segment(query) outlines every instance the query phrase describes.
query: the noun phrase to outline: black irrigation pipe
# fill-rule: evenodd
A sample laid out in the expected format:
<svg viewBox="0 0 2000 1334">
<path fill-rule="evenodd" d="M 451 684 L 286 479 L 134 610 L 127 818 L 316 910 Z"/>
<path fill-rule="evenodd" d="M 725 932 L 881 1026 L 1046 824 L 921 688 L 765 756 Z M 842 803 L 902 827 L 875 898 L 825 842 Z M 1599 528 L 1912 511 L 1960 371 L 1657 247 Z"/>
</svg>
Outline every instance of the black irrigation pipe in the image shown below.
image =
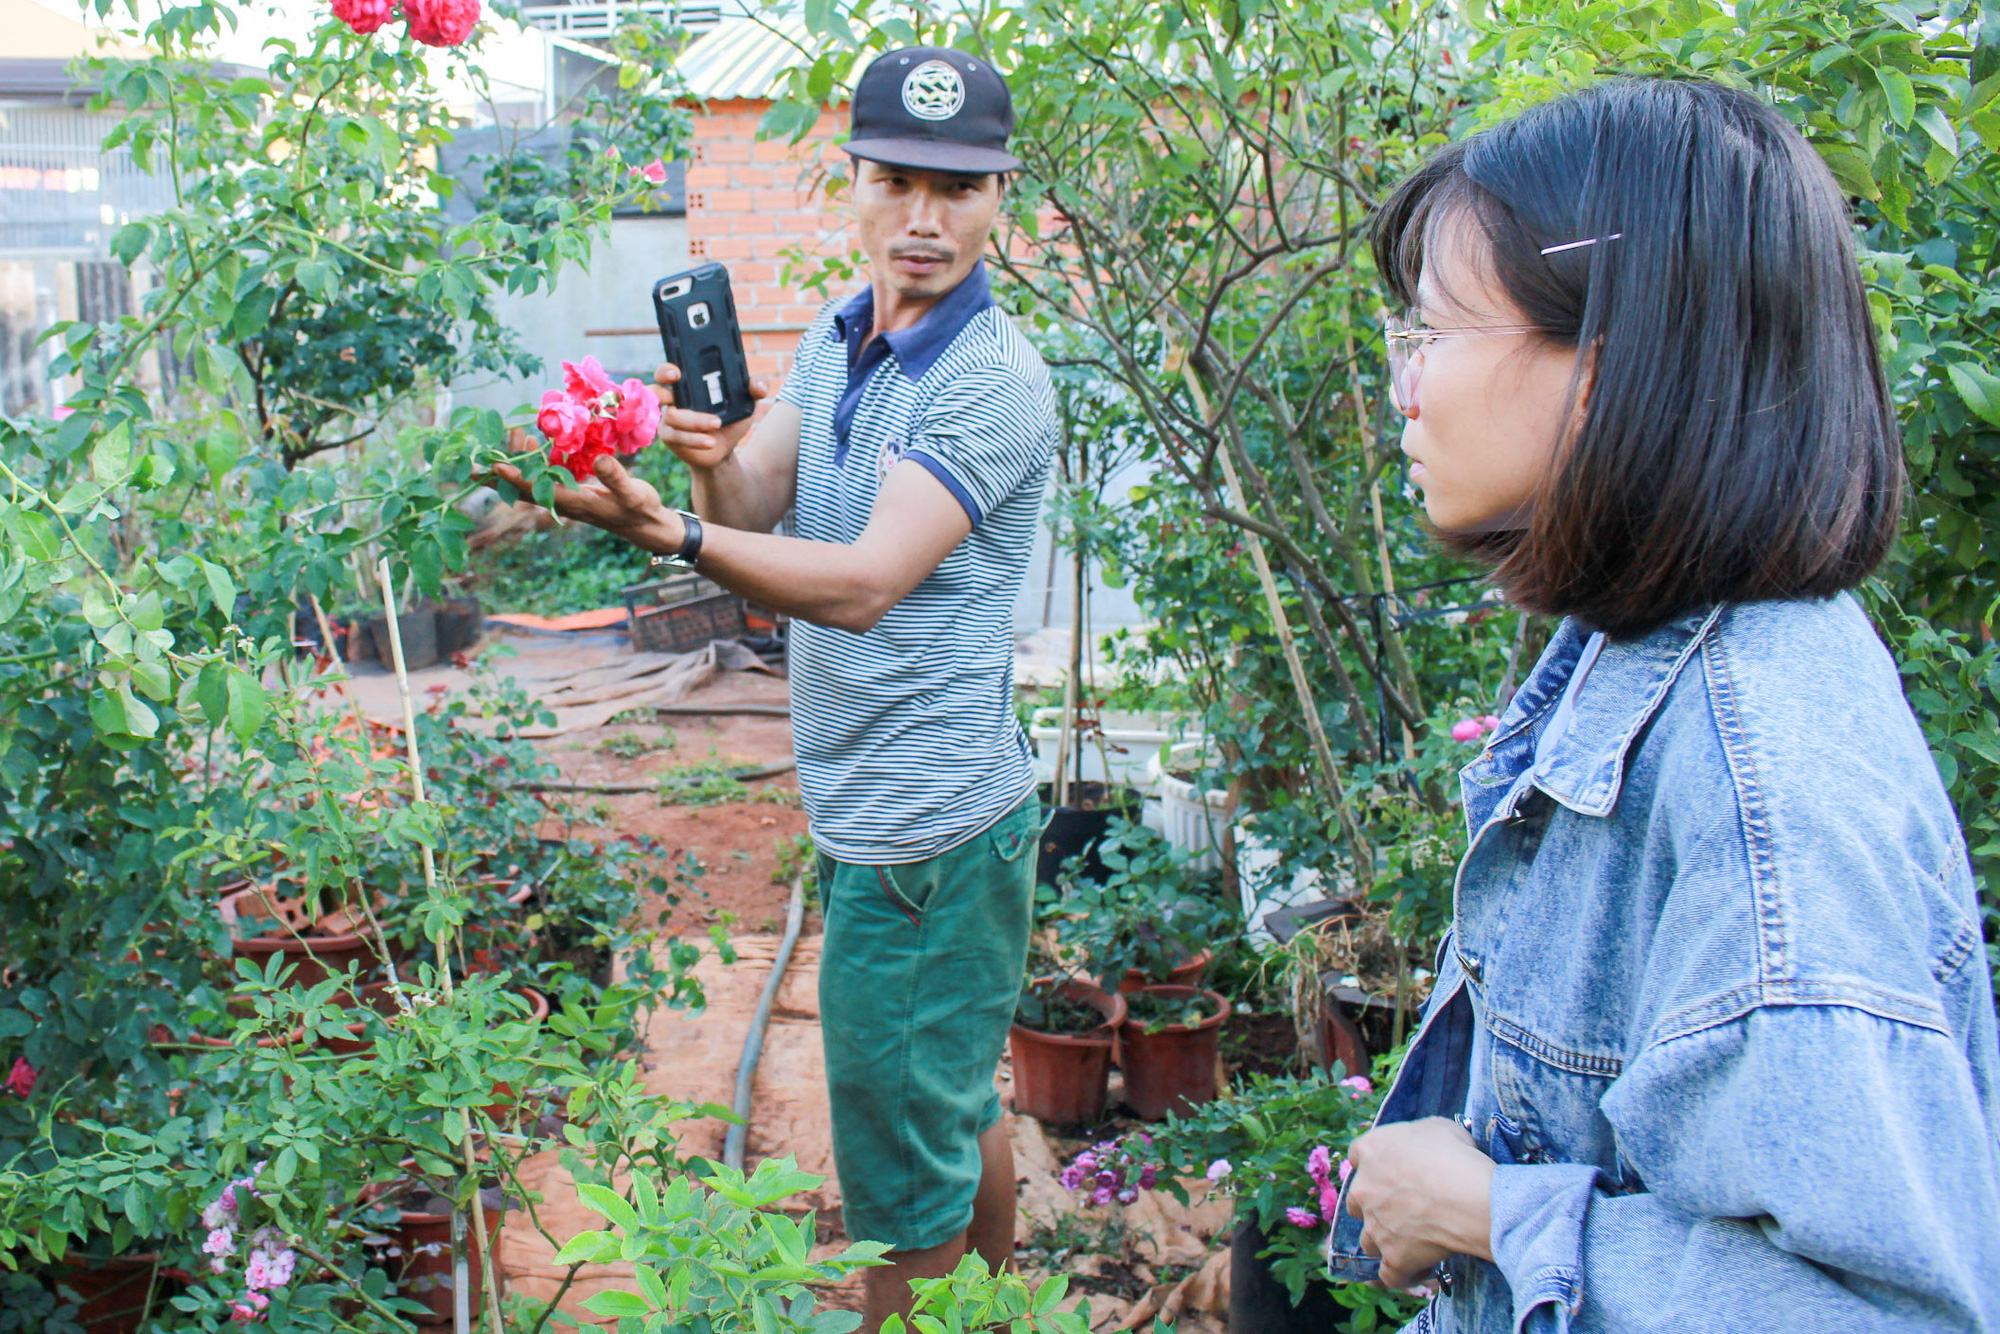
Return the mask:
<svg viewBox="0 0 2000 1334">
<path fill-rule="evenodd" d="M 742 1170 L 753 1105 L 754 1080 L 769 1020 L 789 962 L 800 934 L 803 918 L 805 872 L 803 868 L 793 879 L 784 935 L 760 996 L 739 1061 L 732 1106 L 736 1118 L 726 1133 L 723 1160 L 726 1166 Z"/>
<path fill-rule="evenodd" d="M 649 784 L 611 783 L 534 782 L 511 782 L 504 785 L 511 790 L 523 790 L 539 792 L 582 793 L 605 795 L 628 795 L 658 793 L 661 789 L 659 781 Z M 779 776 L 796 770 L 796 759 L 788 759 L 772 765 L 734 770 L 728 775 L 738 782 Z"/>
<path fill-rule="evenodd" d="M 787 705 L 737 704 L 706 705 L 664 704 L 637 707 L 649 709 L 656 714 L 675 716 L 729 716 L 733 715 L 750 716 L 789 717 L 793 710 Z"/>
</svg>

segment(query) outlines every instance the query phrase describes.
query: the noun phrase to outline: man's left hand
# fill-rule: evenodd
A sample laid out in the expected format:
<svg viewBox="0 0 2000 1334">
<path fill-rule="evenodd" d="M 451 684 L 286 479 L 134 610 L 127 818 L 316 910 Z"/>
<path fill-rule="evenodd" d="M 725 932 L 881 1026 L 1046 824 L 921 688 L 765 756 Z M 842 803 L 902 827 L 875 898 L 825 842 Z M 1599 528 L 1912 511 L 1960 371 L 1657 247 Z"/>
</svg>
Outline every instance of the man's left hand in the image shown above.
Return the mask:
<svg viewBox="0 0 2000 1334">
<path fill-rule="evenodd" d="M 616 457 L 605 456 L 595 460 L 594 475 L 575 486 L 557 486 L 552 503 L 558 515 L 602 528 L 656 554 L 677 552 L 685 536 L 684 525 L 678 514 L 665 508 L 654 486 L 629 472 Z M 521 472 L 510 464 L 495 465 L 494 474 L 525 496 L 530 492 Z"/>
<path fill-rule="evenodd" d="M 1495 1163 L 1475 1146 L 1470 1134 L 1454 1120 L 1435 1118 L 1383 1125 L 1355 1139 L 1347 1155 L 1357 1173 L 1348 1194 L 1348 1212 L 1364 1220 L 1361 1248 L 1382 1260 L 1381 1280 L 1385 1287 L 1401 1289 L 1418 1282 L 1427 1271 L 1453 1253 L 1490 1259 L 1490 1192 Z"/>
</svg>

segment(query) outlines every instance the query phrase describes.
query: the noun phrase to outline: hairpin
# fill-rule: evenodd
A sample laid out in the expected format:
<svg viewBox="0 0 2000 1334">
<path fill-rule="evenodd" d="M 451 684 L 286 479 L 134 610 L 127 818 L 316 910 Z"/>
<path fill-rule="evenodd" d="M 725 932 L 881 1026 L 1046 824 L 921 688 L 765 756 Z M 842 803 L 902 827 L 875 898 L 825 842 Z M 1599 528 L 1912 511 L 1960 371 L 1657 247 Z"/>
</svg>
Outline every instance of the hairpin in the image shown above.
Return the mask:
<svg viewBox="0 0 2000 1334">
<path fill-rule="evenodd" d="M 1606 241 L 1620 239 L 1624 233 L 1612 233 L 1607 236 L 1584 239 L 1542 248 L 1539 253 L 1544 256 L 1596 244 L 1600 241 Z"/>
</svg>

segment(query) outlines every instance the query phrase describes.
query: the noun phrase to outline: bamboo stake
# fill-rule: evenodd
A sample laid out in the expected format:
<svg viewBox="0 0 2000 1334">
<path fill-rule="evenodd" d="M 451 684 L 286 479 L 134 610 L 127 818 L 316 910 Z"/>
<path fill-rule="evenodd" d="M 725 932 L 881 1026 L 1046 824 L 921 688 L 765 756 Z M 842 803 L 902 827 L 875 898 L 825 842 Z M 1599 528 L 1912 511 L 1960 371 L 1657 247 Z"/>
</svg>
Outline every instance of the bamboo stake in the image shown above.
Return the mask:
<svg viewBox="0 0 2000 1334">
<path fill-rule="evenodd" d="M 420 804 L 426 801 L 424 774 L 416 728 L 414 706 L 402 644 L 389 562 L 386 556 L 378 561 L 377 573 L 384 606 L 404 722 L 407 757 L 413 783 L 413 800 Z M 498 1277 L 478 1190 L 477 1167 L 469 1118 L 463 1118 L 460 1146 L 466 1178 L 473 1183 L 472 1222 L 476 1245 L 482 1257 L 484 1284 L 491 1334 L 506 1334 L 498 1297 Z M 441 934 L 434 942 L 442 988 L 448 1002 L 454 993 L 448 952 Z M 423 843 L 419 850 L 427 893 L 435 891 L 436 873 L 432 848 Z M 464 1301 L 463 1287 L 455 1300 Z"/>
<path fill-rule="evenodd" d="M 1243 538 L 1248 544 L 1316 758 L 1336 805 L 1336 810 L 1356 860 L 1356 882 L 1364 889 L 1372 880 L 1372 852 L 1353 814 L 1298 650 L 1260 533 L 1244 529 Z M 1233 506 L 1241 513 L 1251 512 L 1230 450 L 1226 445 L 1217 451 Z M 1190 359 L 1181 353 L 1180 369 L 1202 419 L 1214 428 L 1210 405 Z"/>
</svg>

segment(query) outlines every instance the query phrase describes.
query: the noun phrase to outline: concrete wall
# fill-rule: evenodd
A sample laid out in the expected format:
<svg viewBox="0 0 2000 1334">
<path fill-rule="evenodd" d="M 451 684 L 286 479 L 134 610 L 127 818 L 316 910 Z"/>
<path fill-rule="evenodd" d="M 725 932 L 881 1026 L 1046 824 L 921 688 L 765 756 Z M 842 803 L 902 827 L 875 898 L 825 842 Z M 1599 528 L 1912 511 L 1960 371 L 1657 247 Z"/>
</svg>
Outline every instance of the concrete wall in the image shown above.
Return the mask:
<svg viewBox="0 0 2000 1334">
<path fill-rule="evenodd" d="M 659 278 L 689 266 L 687 225 L 685 219 L 666 217 L 614 218 L 608 239 L 597 244 L 589 270 L 574 266 L 563 271 L 553 288 L 527 296 L 498 292 L 490 302 L 497 316 L 520 334 L 525 347 L 545 359 L 542 374 L 522 380 L 496 380 L 488 374 L 453 385 L 453 402 L 505 410 L 539 401 L 542 390 L 560 386 L 560 362 L 593 355 L 618 379 L 631 374 L 649 380 L 662 352 L 650 296 L 652 285 Z M 608 334 L 611 329 L 639 332 Z"/>
</svg>

